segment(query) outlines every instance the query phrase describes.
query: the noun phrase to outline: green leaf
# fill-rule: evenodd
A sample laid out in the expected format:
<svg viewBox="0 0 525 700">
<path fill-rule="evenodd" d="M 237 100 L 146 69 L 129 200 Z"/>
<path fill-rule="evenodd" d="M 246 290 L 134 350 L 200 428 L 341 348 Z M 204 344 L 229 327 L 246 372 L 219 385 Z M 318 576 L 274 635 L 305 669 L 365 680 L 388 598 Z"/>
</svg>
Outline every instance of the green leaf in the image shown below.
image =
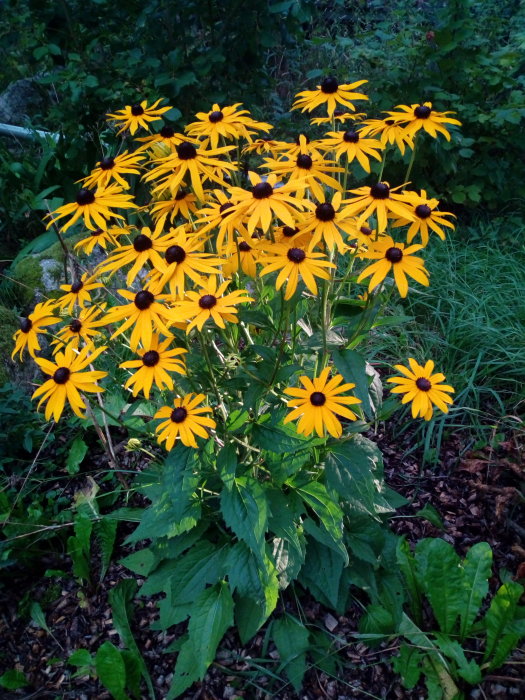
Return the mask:
<svg viewBox="0 0 525 700">
<path fill-rule="evenodd" d="M 459 642 L 453 640 L 447 635 L 440 633 L 435 633 L 434 636 L 437 645 L 446 656 L 454 661 L 458 668 L 457 673 L 473 686 L 481 682 L 482 676 L 481 670 L 477 663 L 473 660 L 467 661 L 464 651 Z"/>
<path fill-rule="evenodd" d="M 178 656 L 172 685 L 166 699 L 174 698 L 181 693 L 197 678 L 202 679 L 215 656 L 218 645 L 227 630 L 233 623 L 233 600 L 227 584 L 223 581 L 207 589 L 200 594 L 192 607 L 192 612 L 188 628 L 189 637 Z"/>
<path fill-rule="evenodd" d="M 94 664 L 93 657 L 87 649 L 78 649 L 69 656 L 67 663 L 77 667 L 83 667 L 88 668 Z"/>
<path fill-rule="evenodd" d="M 76 436 L 70 447 L 66 462 L 66 467 L 68 474 L 73 475 L 78 473 L 80 469 L 80 466 L 88 450 L 88 446 L 80 436 Z"/>
<path fill-rule="evenodd" d="M 354 383 L 355 387 L 352 391 L 355 396 L 361 400 L 361 405 L 365 414 L 369 419 L 373 417 L 373 412 L 369 394 L 369 382 L 366 367 L 366 361 L 360 354 L 353 350 L 346 350 L 340 351 L 336 350 L 332 350 L 332 357 L 335 365 L 340 373 L 344 378 L 346 382 Z"/>
<path fill-rule="evenodd" d="M 418 510 L 415 514 L 417 516 L 425 519 L 433 525 L 439 529 L 443 531 L 445 529 L 440 515 L 434 506 L 427 502 L 423 508 Z"/>
<path fill-rule="evenodd" d="M 133 572 L 141 576 L 147 576 L 157 563 L 157 559 L 154 554 L 149 548 L 146 548 L 141 550 L 134 552 L 120 560 L 120 563 Z"/>
<path fill-rule="evenodd" d="M 100 545 L 101 559 L 101 567 L 99 580 L 102 581 L 106 573 L 110 563 L 115 541 L 118 522 L 119 521 L 105 517 L 95 523 L 95 531 Z"/>
<path fill-rule="evenodd" d="M 244 541 L 261 562 L 263 558 L 268 516 L 268 508 L 265 491 L 258 481 L 250 477 L 240 477 L 235 479 L 231 490 L 224 489 L 221 495 L 221 511 L 226 523 L 240 539 Z"/>
<path fill-rule="evenodd" d="M 235 447 L 231 444 L 224 446 L 220 451 L 217 457 L 217 467 L 221 479 L 228 490 L 233 488 L 237 466 L 237 456 Z"/>
<path fill-rule="evenodd" d="M 130 700 L 125 692 L 126 676 L 125 663 L 119 650 L 110 642 L 107 641 L 98 648 L 95 660 L 95 667 L 98 678 L 101 683 L 112 695 L 117 700 Z"/>
<path fill-rule="evenodd" d="M 49 634 L 51 633 L 46 621 L 44 613 L 40 604 L 36 601 L 32 603 L 30 610 L 30 616 L 33 622 L 39 627 L 45 630 Z"/>
<path fill-rule="evenodd" d="M 235 622 L 242 644 L 247 644 L 269 617 L 274 610 L 276 606 L 278 598 L 278 583 L 276 578 L 270 578 L 264 589 L 264 602 L 260 604 L 256 602 L 251 598 L 247 598 L 240 596 L 236 596 L 235 609 Z"/>
<path fill-rule="evenodd" d="M 363 634 L 372 634 L 377 635 L 381 638 L 390 636 L 396 631 L 393 616 L 385 607 L 379 604 L 371 604 L 367 606 L 365 613 L 359 621 L 359 631 Z"/>
<path fill-rule="evenodd" d="M 492 567 L 492 551 L 488 543 L 484 542 L 480 542 L 470 548 L 463 562 L 464 578 L 464 601 L 460 614 L 460 639 L 463 640 L 469 633 L 472 625 L 478 613 L 483 600 L 488 592 L 488 582 L 491 575 Z"/>
<path fill-rule="evenodd" d="M 131 630 L 130 619 L 131 604 L 138 588 L 136 581 L 129 579 L 123 579 L 109 592 L 109 601 L 112 612 L 113 624 L 115 628 L 120 636 L 123 643 L 133 654 L 136 661 L 135 665 L 143 676 L 146 682 L 151 697 L 154 698 L 155 694 L 150 675 Z"/>
<path fill-rule="evenodd" d="M 400 674 L 404 685 L 408 689 L 413 689 L 418 682 L 421 675 L 421 671 L 420 664 L 424 654 L 416 648 L 406 644 L 404 644 L 400 647 L 398 656 L 392 659 L 392 664 L 395 671 Z"/>
<path fill-rule="evenodd" d="M 434 615 L 442 632 L 449 633 L 453 631 L 458 617 L 463 610 L 464 602 L 464 573 L 461 567 L 461 562 L 452 545 L 441 539 L 426 538 L 418 543 L 415 551 L 416 565 L 425 593 L 430 601 Z"/>
<path fill-rule="evenodd" d="M 371 516 L 377 520 L 381 520 L 380 516 L 392 512 L 393 508 L 386 498 L 388 494 L 382 478 L 382 455 L 375 443 L 362 436 L 356 435 L 352 440 L 343 444 L 335 444 L 327 457 L 325 466 L 326 480 L 328 487 L 340 497 L 348 506 L 353 511 Z"/>
<path fill-rule="evenodd" d="M 299 692 L 301 687 L 306 668 L 306 653 L 309 647 L 309 635 L 307 630 L 301 622 L 295 618 L 289 615 L 285 616 L 274 621 L 272 627 L 272 636 L 278 650 L 281 662 L 279 670 L 284 670 L 295 690 Z"/>
<path fill-rule="evenodd" d="M 24 674 L 20 671 L 16 669 L 9 669 L 3 673 L 0 677 L 0 686 L 8 690 L 16 690 L 28 686 L 29 684 Z"/>
<path fill-rule="evenodd" d="M 264 603 L 264 587 L 262 581 L 267 579 L 270 574 L 268 570 L 262 567 L 258 558 L 256 558 L 249 548 L 244 542 L 241 541 L 234 544 L 228 553 L 226 564 L 230 589 L 233 595 L 236 589 L 241 597 L 251 598 L 260 603 Z"/>
<path fill-rule="evenodd" d="M 288 484 L 295 489 L 296 492 L 306 505 L 309 506 L 318 518 L 320 523 L 333 540 L 334 546 L 339 547 L 342 555 L 345 557 L 346 551 L 343 544 L 343 514 L 337 502 L 335 502 L 323 484 L 316 481 L 305 482 L 289 480 Z"/>
<path fill-rule="evenodd" d="M 126 675 L 126 685 L 135 699 L 141 700 L 141 692 L 140 683 L 142 674 L 141 671 L 141 657 L 134 652 L 129 650 L 122 650 L 121 654 L 124 662 Z M 150 688 L 150 698 L 155 698 L 153 687 Z"/>
<path fill-rule="evenodd" d="M 339 599 L 339 584 L 343 570 L 344 562 L 341 556 L 314 539 L 308 538 L 305 562 L 299 574 L 298 580 L 304 586 L 319 600 L 334 609 L 338 609 Z"/>
<path fill-rule="evenodd" d="M 405 585 L 411 613 L 418 625 L 422 624 L 423 609 L 422 594 L 422 587 L 417 574 L 415 559 L 411 552 L 409 543 L 403 537 L 398 540 L 396 551 L 396 555 L 397 563 L 402 574 Z"/>
<path fill-rule="evenodd" d="M 90 541 L 93 523 L 90 519 L 81 515 L 76 517 L 74 528 L 75 536 L 70 536 L 67 541 L 67 550 L 72 560 L 74 575 L 85 581 L 89 581 L 90 575 L 89 555 L 90 551 Z"/>
<path fill-rule="evenodd" d="M 497 591 L 483 620 L 487 633 L 487 640 L 484 658 L 484 662 L 494 656 L 490 664 L 491 669 L 495 668 L 503 662 L 506 656 L 519 640 L 519 634 L 512 633 L 507 636 L 505 628 L 513 622 L 516 612 L 518 603 L 523 593 L 523 588 L 520 584 L 509 582 L 502 585 Z M 503 651 L 506 651 L 503 659 Z"/>
<path fill-rule="evenodd" d="M 265 413 L 258 422 L 253 425 L 252 433 L 252 437 L 254 445 L 262 449 L 270 451 L 279 454 L 283 454 L 295 451 L 305 447 L 320 444 L 324 440 L 317 438 L 307 438 L 299 434 L 291 424 L 281 424 L 284 417 L 284 412 L 279 411 L 271 414 Z"/>
</svg>

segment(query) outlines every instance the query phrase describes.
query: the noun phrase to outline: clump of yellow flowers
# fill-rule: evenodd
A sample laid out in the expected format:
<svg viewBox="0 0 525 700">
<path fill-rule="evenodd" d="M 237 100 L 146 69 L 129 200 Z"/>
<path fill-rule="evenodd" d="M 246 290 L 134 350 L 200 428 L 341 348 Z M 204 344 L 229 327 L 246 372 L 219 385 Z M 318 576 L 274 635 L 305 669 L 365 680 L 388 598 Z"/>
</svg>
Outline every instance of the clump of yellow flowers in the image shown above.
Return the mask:
<svg viewBox="0 0 525 700">
<path fill-rule="evenodd" d="M 292 108 L 309 113 L 320 107 L 327 115 L 311 119 L 312 134 L 300 133 L 289 141 L 270 136 L 273 126 L 255 119 L 241 104 L 214 105 L 179 132 L 168 120 L 170 107 L 142 100 L 109 114 L 109 120 L 128 145 L 119 155 L 109 146 L 91 172 L 82 178 L 76 199 L 51 213 L 48 224 L 60 234 L 73 227 L 85 234 L 74 247 L 81 257 L 57 297 L 37 305 L 21 322 L 12 355 L 28 351 L 49 378 L 33 393 L 46 407 L 46 418 L 60 418 L 67 403 L 81 417 L 85 408 L 83 394 L 103 392 L 100 382 L 119 364 L 124 391 L 156 401 L 157 436 L 170 451 L 179 441 L 192 448 L 216 430 L 219 418 L 225 426 L 232 411 L 243 407 L 243 387 L 228 388 L 231 357 L 243 365 L 243 351 L 258 347 L 258 337 L 277 357 L 274 371 L 262 380 L 247 362 L 245 376 L 264 385 L 259 410 L 264 411 L 264 392 L 279 397 L 283 409 L 290 408 L 282 424 L 296 421 L 299 434 L 341 438 L 347 422 L 360 418 L 362 397 L 354 395 L 355 385 L 332 367 L 330 334 L 339 328 L 333 312 L 341 298 L 355 306 L 363 320 L 356 325 L 360 333 L 370 327 L 368 322 L 393 289 L 405 298 L 412 284 L 429 285 L 423 250 L 434 234 L 444 240 L 446 229 L 453 230 L 452 214 L 440 210 L 438 200 L 406 183 L 390 183 L 383 177 L 388 149 L 414 152 L 419 132 L 451 139 L 447 126 L 460 124 L 446 112 L 437 112 L 430 103 L 400 105 L 381 118 L 367 118 L 354 103 L 366 104 L 365 79 L 345 84 L 328 75 L 314 90 L 300 92 Z M 388 379 L 412 406 L 413 417 L 432 418 L 434 405 L 447 412 L 453 390 L 429 360 L 420 364 L 410 357 L 410 368 L 395 365 L 403 376 Z M 209 373 L 206 382 L 188 368 L 187 359 L 196 352 Z M 355 345 L 358 333 L 340 334 L 339 349 Z M 306 353 L 303 346 L 317 329 L 322 339 Z M 48 336 L 53 357 L 49 360 L 39 341 Z M 94 267 L 89 261 L 95 252 L 106 257 Z M 281 299 L 270 314 L 270 299 Z M 292 371 L 281 372 L 286 357 Z M 93 368 L 105 358 L 105 371 Z M 217 377 L 216 366 L 217 358 L 224 368 Z M 127 360 L 117 348 L 126 348 Z"/>
</svg>

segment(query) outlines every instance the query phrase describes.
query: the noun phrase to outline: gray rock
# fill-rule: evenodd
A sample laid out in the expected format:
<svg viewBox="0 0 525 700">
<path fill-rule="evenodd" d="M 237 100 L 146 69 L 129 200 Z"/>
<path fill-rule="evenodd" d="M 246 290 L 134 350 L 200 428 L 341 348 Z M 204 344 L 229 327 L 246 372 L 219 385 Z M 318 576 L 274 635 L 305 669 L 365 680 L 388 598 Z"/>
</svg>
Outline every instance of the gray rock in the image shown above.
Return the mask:
<svg viewBox="0 0 525 700">
<path fill-rule="evenodd" d="M 29 78 L 25 78 L 10 83 L 4 92 L 0 94 L 0 122 L 18 125 L 23 125 L 30 121 L 32 116 L 42 110 L 45 106 L 46 102 L 45 93 L 40 89 L 35 80 Z"/>
</svg>

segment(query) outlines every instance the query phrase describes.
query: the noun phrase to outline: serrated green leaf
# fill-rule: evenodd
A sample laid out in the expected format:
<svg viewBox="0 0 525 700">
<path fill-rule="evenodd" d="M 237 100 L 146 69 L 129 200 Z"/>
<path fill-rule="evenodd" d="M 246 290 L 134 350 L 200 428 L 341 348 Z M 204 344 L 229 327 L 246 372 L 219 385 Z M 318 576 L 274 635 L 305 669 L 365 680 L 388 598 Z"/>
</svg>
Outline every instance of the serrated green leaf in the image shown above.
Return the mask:
<svg viewBox="0 0 525 700">
<path fill-rule="evenodd" d="M 417 575 L 416 564 L 415 559 L 411 552 L 409 544 L 404 538 L 400 538 L 397 545 L 396 552 L 397 563 L 402 574 L 407 593 L 411 614 L 418 625 L 422 624 L 423 603 L 422 600 L 422 587 Z"/>
<path fill-rule="evenodd" d="M 36 601 L 34 601 L 31 606 L 30 611 L 30 616 L 33 622 L 39 627 L 45 630 L 50 635 L 50 630 L 47 624 L 44 613 L 40 604 Z"/>
<path fill-rule="evenodd" d="M 343 513 L 339 506 L 328 492 L 324 484 L 316 481 L 308 482 L 295 481 L 291 480 L 287 483 L 295 489 L 296 493 L 303 501 L 316 515 L 320 523 L 333 540 L 335 546 L 341 548 L 341 552 L 343 556 L 346 551 L 343 544 Z"/>
<path fill-rule="evenodd" d="M 502 585 L 497 591 L 483 620 L 487 633 L 487 642 L 484 657 L 484 662 L 492 658 L 490 668 L 495 668 L 503 662 L 506 656 L 519 640 L 519 634 L 506 635 L 506 628 L 514 619 L 518 603 L 523 593 L 523 588 L 520 584 L 509 582 Z"/>
<path fill-rule="evenodd" d="M 469 549 L 463 563 L 464 577 L 464 601 L 460 614 L 460 639 L 463 640 L 468 635 L 484 599 L 488 592 L 488 583 L 492 569 L 492 551 L 488 543 L 480 542 Z"/>
<path fill-rule="evenodd" d="M 141 700 L 141 692 L 140 683 L 142 675 L 141 668 L 141 657 L 134 652 L 129 650 L 122 650 L 121 654 L 124 662 L 126 674 L 126 684 L 128 689 L 136 700 Z M 155 698 L 154 692 L 152 687 L 150 694 L 150 698 Z"/>
<path fill-rule="evenodd" d="M 400 674 L 405 688 L 409 689 L 413 689 L 418 682 L 421 675 L 421 670 L 420 666 L 423 655 L 417 648 L 403 643 L 400 648 L 398 655 L 392 659 L 392 664 L 395 671 Z"/>
<path fill-rule="evenodd" d="M 422 508 L 418 510 L 415 514 L 417 516 L 425 519 L 440 530 L 444 530 L 444 526 L 441 517 L 435 507 L 428 503 Z"/>
<path fill-rule="evenodd" d="M 189 638 L 198 653 L 193 659 L 193 663 L 197 668 L 198 678 L 203 678 L 208 667 L 214 659 L 217 647 L 228 628 L 233 624 L 233 600 L 227 583 L 223 581 L 204 591 L 199 595 L 192 607 L 192 613 L 188 628 Z"/>
<path fill-rule="evenodd" d="M 426 538 L 417 543 L 415 553 L 416 565 L 424 591 L 431 604 L 433 612 L 442 632 L 452 633 L 464 604 L 464 573 L 461 567 L 461 562 L 452 545 L 441 539 Z"/>
<path fill-rule="evenodd" d="M 101 683 L 112 695 L 117 700 L 129 700 L 128 696 L 125 691 L 126 677 L 125 663 L 119 650 L 111 643 L 111 642 L 107 641 L 98 648 L 95 660 L 95 667 L 98 678 Z"/>
<path fill-rule="evenodd" d="M 221 496 L 221 511 L 226 523 L 240 539 L 244 541 L 262 562 L 264 553 L 265 537 L 268 519 L 268 508 L 265 491 L 258 481 L 250 477 L 240 477 L 235 479 L 231 490 L 223 489 Z"/>
<path fill-rule="evenodd" d="M 237 456 L 235 446 L 231 445 L 225 445 L 220 451 L 217 457 L 217 468 L 221 479 L 227 489 L 229 490 L 233 487 L 234 483 L 237 466 Z"/>
<path fill-rule="evenodd" d="M 89 667 L 94 664 L 94 660 L 90 652 L 86 649 L 78 649 L 69 656 L 67 663 L 77 667 Z"/>
<path fill-rule="evenodd" d="M 279 670 L 283 670 L 297 692 L 301 689 L 303 679 L 306 669 L 306 653 L 309 647 L 309 636 L 308 631 L 300 621 L 289 615 L 285 615 L 284 617 L 274 620 L 272 627 L 272 635 L 278 650 L 281 662 Z"/>
<path fill-rule="evenodd" d="M 473 659 L 468 661 L 465 655 L 464 651 L 459 642 L 453 640 L 447 635 L 440 633 L 435 633 L 434 636 L 436 644 L 445 655 L 456 663 L 458 674 L 471 685 L 475 685 L 481 681 L 482 677 L 481 670 L 477 663 Z"/>
<path fill-rule="evenodd" d="M 115 541 L 118 522 L 117 520 L 107 518 L 103 518 L 95 523 L 95 532 L 100 546 L 101 560 L 101 566 L 99 580 L 102 581 L 106 573 L 110 563 Z"/>
<path fill-rule="evenodd" d="M 136 660 L 135 664 L 139 670 L 139 675 L 143 676 L 146 682 L 151 698 L 155 697 L 152 681 L 144 660 L 141 655 L 139 649 L 132 632 L 130 623 L 131 609 L 131 604 L 138 589 L 136 581 L 129 579 L 123 579 L 114 588 L 110 590 L 108 597 L 112 612 L 113 624 L 125 646 L 132 652 Z"/>
<path fill-rule="evenodd" d="M 307 438 L 299 434 L 291 424 L 282 425 L 282 420 L 285 414 L 279 411 L 270 415 L 268 414 L 263 415 L 259 422 L 253 425 L 252 434 L 252 439 L 255 446 L 279 454 L 289 453 L 304 448 L 308 445 L 310 447 L 324 441 L 318 438 Z"/>
<path fill-rule="evenodd" d="M 369 382 L 366 370 L 366 359 L 354 350 L 346 350 L 340 351 L 336 350 L 332 350 L 332 357 L 335 365 L 340 373 L 344 378 L 346 382 L 354 383 L 355 387 L 352 391 L 355 396 L 361 400 L 361 405 L 365 414 L 368 418 L 372 418 L 373 414 L 372 407 L 369 395 Z"/>
<path fill-rule="evenodd" d="M 154 554 L 149 548 L 146 548 L 135 552 L 121 559 L 119 563 L 138 575 L 147 576 L 157 563 L 157 559 Z"/>
<path fill-rule="evenodd" d="M 344 564 L 341 556 L 314 539 L 308 538 L 307 543 L 305 562 L 299 574 L 298 580 L 304 586 L 319 600 L 334 609 L 338 609 L 339 599 L 339 585 Z"/>
</svg>

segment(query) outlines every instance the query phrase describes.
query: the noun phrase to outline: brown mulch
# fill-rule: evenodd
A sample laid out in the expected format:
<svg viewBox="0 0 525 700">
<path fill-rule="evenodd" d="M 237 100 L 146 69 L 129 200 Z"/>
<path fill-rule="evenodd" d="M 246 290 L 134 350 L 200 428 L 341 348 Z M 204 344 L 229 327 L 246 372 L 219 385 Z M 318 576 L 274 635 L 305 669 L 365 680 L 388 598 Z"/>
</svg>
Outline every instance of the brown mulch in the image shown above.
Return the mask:
<svg viewBox="0 0 525 700">
<path fill-rule="evenodd" d="M 466 453 L 459 437 L 453 435 L 444 446 L 438 466 L 423 466 L 417 452 L 406 456 L 410 434 L 393 443 L 392 436 L 378 435 L 384 456 L 386 481 L 409 500 L 392 522 L 393 528 L 414 543 L 424 537 L 442 536 L 462 554 L 477 541 L 488 541 L 494 552 L 494 572 L 506 569 L 515 580 L 525 578 L 524 476 L 523 468 L 525 447 L 523 437 L 511 436 L 494 450 L 488 447 Z M 89 675 L 73 677 L 75 669 L 64 662 L 75 649 L 85 648 L 93 654 L 106 639 L 119 646 L 119 636 L 113 625 L 107 592 L 130 573 L 114 562 L 102 583 L 81 588 L 72 576 L 50 579 L 24 572 L 18 576 L 13 572 L 0 591 L 0 671 L 16 668 L 25 674 L 31 685 L 17 692 L 0 691 L 0 698 L 51 698 L 69 700 L 101 700 L 112 697 Z M 405 690 L 387 660 L 399 645 L 395 641 L 374 650 L 352 639 L 360 613 L 356 606 L 343 617 L 337 617 L 307 596 L 301 602 L 303 612 L 309 620 L 337 635 L 341 664 L 336 679 L 314 667 L 307 671 L 303 690 L 297 695 L 285 680 L 277 682 L 272 676 L 278 666 L 273 645 L 269 645 L 264 659 L 264 628 L 244 649 L 232 629 L 223 640 L 216 659 L 203 682 L 196 684 L 183 696 L 187 699 L 211 700 L 236 697 L 287 700 L 312 700 L 322 698 L 338 700 L 374 698 L 418 700 L 427 696 L 422 685 L 411 691 Z M 161 653 L 184 629 L 184 624 L 167 633 L 150 630 L 150 625 L 156 618 L 155 600 L 147 600 L 134 607 L 133 631 L 154 683 L 158 698 L 166 697 L 177 655 Z M 466 698 L 500 700 L 525 697 L 525 683 L 521 669 L 525 664 L 525 651 L 517 651 L 509 663 L 490 676 L 478 687 L 466 691 Z M 20 614 L 19 604 L 25 594 L 25 599 L 41 601 L 51 635 Z M 413 515 L 427 504 L 435 506 L 446 528 L 442 531 L 424 519 Z M 68 570 L 68 558 L 64 559 L 50 567 Z M 295 603 L 291 596 L 284 604 L 293 612 Z"/>
</svg>

